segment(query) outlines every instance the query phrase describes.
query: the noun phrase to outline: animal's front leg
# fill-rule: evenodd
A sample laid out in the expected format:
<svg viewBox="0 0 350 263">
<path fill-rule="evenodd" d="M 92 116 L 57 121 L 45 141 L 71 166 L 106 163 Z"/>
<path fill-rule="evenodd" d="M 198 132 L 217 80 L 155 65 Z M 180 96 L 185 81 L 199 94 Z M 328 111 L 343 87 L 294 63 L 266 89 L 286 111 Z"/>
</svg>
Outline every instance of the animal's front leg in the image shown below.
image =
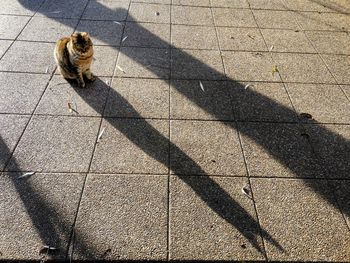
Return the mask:
<svg viewBox="0 0 350 263">
<path fill-rule="evenodd" d="M 84 81 L 82 72 L 80 70 L 78 73 L 78 79 L 77 77 L 78 84 L 80 88 L 85 88 L 85 86 L 86 86 Z"/>
<path fill-rule="evenodd" d="M 87 80 L 90 80 L 88 81 L 92 82 L 96 79 L 95 78 L 90 69 L 89 69 L 85 71 L 84 74 L 86 76 Z"/>
</svg>

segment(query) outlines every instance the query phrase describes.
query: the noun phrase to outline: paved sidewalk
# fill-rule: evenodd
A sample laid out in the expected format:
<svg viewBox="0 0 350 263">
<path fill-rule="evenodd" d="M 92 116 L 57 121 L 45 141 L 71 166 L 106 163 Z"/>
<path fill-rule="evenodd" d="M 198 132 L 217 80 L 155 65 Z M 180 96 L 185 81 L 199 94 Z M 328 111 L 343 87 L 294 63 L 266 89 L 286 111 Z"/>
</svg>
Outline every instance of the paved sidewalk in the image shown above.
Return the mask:
<svg viewBox="0 0 350 263">
<path fill-rule="evenodd" d="M 308 261 L 350 262 L 350 3 L 346 0 L 57 0 L 1 0 L 0 12 L 0 260 L 161 260 Z M 53 55 L 54 44 L 58 38 L 76 31 L 88 31 L 93 38 L 95 57 L 92 70 L 98 79 L 85 90 L 68 83 L 57 73 Z"/>
</svg>

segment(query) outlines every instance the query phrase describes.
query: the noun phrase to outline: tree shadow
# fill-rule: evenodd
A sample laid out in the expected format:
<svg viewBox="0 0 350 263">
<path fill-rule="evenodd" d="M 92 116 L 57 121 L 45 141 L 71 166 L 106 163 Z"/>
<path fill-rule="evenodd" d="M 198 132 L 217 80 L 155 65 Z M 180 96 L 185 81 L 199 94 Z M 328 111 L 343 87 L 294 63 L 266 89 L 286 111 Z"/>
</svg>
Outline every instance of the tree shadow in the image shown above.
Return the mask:
<svg viewBox="0 0 350 263">
<path fill-rule="evenodd" d="M 240 122 L 224 121 L 225 125 L 237 130 L 248 140 L 262 148 L 265 152 L 296 177 L 305 178 L 315 177 L 326 178 L 339 178 L 348 179 L 350 152 L 350 142 L 341 135 L 314 121 L 306 121 L 304 126 L 299 124 L 297 129 L 274 123 L 262 124 Z M 131 141 L 151 157 L 168 166 L 168 160 L 162 156 L 154 145 L 155 141 L 160 144 L 170 144 L 172 154 L 181 161 L 179 166 L 175 165 L 170 167 L 175 174 L 181 174 L 180 178 L 190 186 L 196 193 L 212 210 L 238 230 L 258 251 L 263 252 L 256 240 L 260 235 L 279 249 L 284 250 L 266 231 L 260 228 L 256 220 L 245 211 L 246 210 L 209 177 L 204 177 L 203 183 L 191 180 L 183 174 L 190 170 L 190 174 L 207 174 L 200 166 L 178 147 L 147 123 L 127 100 L 112 88 L 105 86 L 109 91 L 109 97 L 117 100 L 120 107 L 127 108 L 136 118 L 140 118 L 141 129 L 132 129 L 121 122 L 114 122 L 107 119 L 113 127 L 121 132 Z M 221 79 L 223 86 L 219 86 L 219 90 L 226 89 L 226 95 L 220 97 L 217 89 L 209 89 L 198 96 L 200 89 L 199 84 L 188 88 L 183 88 L 182 82 L 178 80 L 171 80 L 171 87 L 181 94 L 187 99 L 218 120 L 227 119 L 220 108 L 220 104 L 230 98 L 231 105 L 234 109 L 241 108 L 249 111 L 250 115 L 273 116 L 277 112 L 296 126 L 295 112 L 291 109 L 250 88 L 246 89 L 244 85 L 232 79 L 228 79 L 223 73 L 203 63 L 193 56 L 183 50 L 170 46 L 172 58 L 166 63 L 162 57 L 149 59 L 143 54 L 130 52 L 130 48 L 121 48 L 120 52 L 138 64 L 148 69 L 151 73 L 160 78 L 171 78 L 170 67 L 178 60 L 187 62 L 182 65 L 192 72 L 190 78 L 203 80 L 203 76 L 211 80 Z M 338 208 L 338 204 L 333 194 L 329 193 L 328 189 L 320 189 L 316 181 L 315 182 L 308 180 L 308 186 L 329 203 Z M 170 45 L 140 25 L 136 24 L 141 35 L 147 35 L 150 41 L 161 46 Z M 78 251 L 87 252 L 82 238 L 76 238 Z M 101 13 L 110 12 L 108 8 L 95 1 L 95 5 Z M 273 122 L 280 121 L 280 119 L 269 118 L 265 119 L 261 117 L 253 122 L 266 121 Z M 108 45 L 114 45 L 109 38 L 103 38 L 99 39 Z M 183 70 L 180 66 L 176 78 L 189 78 L 181 74 Z M 30 9 L 30 3 L 26 1 L 20 1 L 26 8 Z M 83 98 L 87 103 L 94 107 L 89 98 Z M 325 151 L 320 147 L 325 143 L 329 143 Z M 118 9 L 114 12 L 126 13 L 124 9 Z M 146 136 L 153 140 L 144 140 Z M 33 221 L 42 219 L 33 217 Z M 66 23 L 63 19 L 59 23 Z M 43 237 L 49 233 L 42 233 Z M 243 97 L 237 95 L 244 93 Z M 212 99 L 215 93 L 215 101 Z M 185 172 L 182 167 L 186 167 Z M 89 248 L 91 252 L 94 248 Z"/>
</svg>

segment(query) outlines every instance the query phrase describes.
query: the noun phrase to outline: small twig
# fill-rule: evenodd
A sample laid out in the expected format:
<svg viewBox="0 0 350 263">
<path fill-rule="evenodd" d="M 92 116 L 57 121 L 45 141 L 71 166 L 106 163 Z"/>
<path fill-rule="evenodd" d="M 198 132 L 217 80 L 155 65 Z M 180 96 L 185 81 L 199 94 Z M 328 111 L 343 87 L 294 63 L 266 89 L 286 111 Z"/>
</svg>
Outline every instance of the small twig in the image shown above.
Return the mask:
<svg viewBox="0 0 350 263">
<path fill-rule="evenodd" d="M 105 127 L 103 127 L 103 128 L 99 134 L 97 139 L 97 143 L 100 142 L 100 141 L 105 130 Z"/>
<path fill-rule="evenodd" d="M 204 93 L 205 91 L 204 87 L 201 81 L 199 81 L 200 88 L 201 88 Z"/>
</svg>

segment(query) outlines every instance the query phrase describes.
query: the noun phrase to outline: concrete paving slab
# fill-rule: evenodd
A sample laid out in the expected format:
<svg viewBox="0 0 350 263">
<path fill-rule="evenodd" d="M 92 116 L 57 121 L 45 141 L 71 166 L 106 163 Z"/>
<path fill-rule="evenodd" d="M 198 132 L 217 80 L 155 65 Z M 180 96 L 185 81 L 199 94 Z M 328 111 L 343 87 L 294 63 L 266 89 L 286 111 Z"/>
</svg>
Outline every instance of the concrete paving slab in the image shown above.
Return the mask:
<svg viewBox="0 0 350 263">
<path fill-rule="evenodd" d="M 31 20 L 19 36 L 18 38 L 19 40 L 40 41 L 51 42 L 55 43 L 59 39 L 65 36 L 70 36 L 73 32 L 74 29 L 78 22 L 78 19 L 60 19 L 52 20 L 52 18 L 40 17 L 35 17 L 31 19 Z"/>
<path fill-rule="evenodd" d="M 83 187 L 84 175 L 80 174 L 46 174 L 38 173 L 26 179 L 17 179 L 23 173 L 7 173 L 0 177 L 0 185 L 2 190 L 0 194 L 1 210 L 4 211 L 0 216 L 0 227 L 2 235 L 0 241 L 1 260 L 22 260 L 26 261 L 31 260 L 64 260 L 67 252 L 67 248 L 73 223 L 78 206 L 81 191 Z M 40 250 L 46 245 L 57 248 L 58 249 L 47 255 Z"/>
<path fill-rule="evenodd" d="M 123 78 L 115 78 L 112 83 L 112 87 L 115 95 L 109 95 L 104 116 L 111 117 L 128 117 L 159 118 L 169 118 L 169 84 L 167 81 L 155 79 L 145 79 Z M 124 100 L 127 100 L 131 107 L 122 106 Z"/>
<path fill-rule="evenodd" d="M 240 81 L 281 81 L 278 73 L 273 73 L 272 70 L 275 64 L 274 64 L 269 53 L 257 52 L 247 52 L 224 51 L 222 54 L 227 76 L 233 80 Z"/>
<path fill-rule="evenodd" d="M 231 91 L 227 86 L 226 81 L 203 81 L 199 82 L 198 80 L 174 80 L 171 82 L 170 99 L 171 103 L 170 108 L 170 117 L 173 119 L 191 119 L 214 120 L 218 119 L 223 120 L 234 120 L 232 105 Z M 201 87 L 202 83 L 203 89 Z"/>
<path fill-rule="evenodd" d="M 287 93 L 282 83 L 265 83 L 261 82 L 251 83 L 242 83 L 230 82 L 229 86 L 231 90 L 230 93 L 232 96 L 232 104 L 236 119 L 242 121 L 275 121 L 279 122 L 281 121 L 292 122 L 298 121 Z M 245 88 L 248 84 L 249 86 Z"/>
<path fill-rule="evenodd" d="M 177 48 L 201 49 L 211 49 L 218 50 L 218 43 L 216 35 L 215 27 L 190 26 L 184 25 L 172 25 L 171 32 L 172 45 Z"/>
<path fill-rule="evenodd" d="M 250 176 L 255 177 L 291 177 L 314 178 L 327 177 L 326 172 L 321 166 L 320 162 L 315 155 L 306 136 L 301 136 L 304 132 L 302 128 L 295 124 L 261 123 L 240 123 L 239 128 L 242 138 L 242 143 Z"/>
<path fill-rule="evenodd" d="M 280 243 L 284 251 L 279 251 L 268 242 L 264 242 L 269 260 L 288 261 L 348 261 L 350 256 L 348 253 L 350 235 L 344 220 L 338 209 L 334 207 L 316 193 L 318 191 L 334 202 L 333 196 L 330 188 L 325 180 L 301 180 L 279 179 L 272 178 L 270 179 L 252 179 L 252 186 L 257 209 L 261 225 L 265 229 Z"/>
<path fill-rule="evenodd" d="M 313 53 L 317 53 L 313 46 L 310 43 L 304 32 L 299 31 L 295 32 L 294 30 L 269 29 L 260 29 L 263 35 L 267 45 L 272 52 L 296 52 Z"/>
<path fill-rule="evenodd" d="M 160 120 L 128 119 L 108 119 L 104 120 L 101 127 L 105 128 L 103 137 L 97 145 L 91 165 L 91 172 L 102 173 L 127 173 L 168 174 L 168 154 L 169 149 L 168 140 L 169 126 L 168 121 Z"/>
<path fill-rule="evenodd" d="M 251 243 L 255 241 L 258 246 L 262 247 L 262 241 L 259 235 L 254 237 L 254 233 L 258 233 L 257 225 L 251 223 L 251 218 L 255 218 L 254 208 L 252 200 L 241 193 L 241 188 L 248 184 L 247 178 L 234 178 L 200 177 L 192 176 L 184 178 L 182 177 L 172 176 L 170 183 L 170 260 L 264 260 L 263 255 L 256 250 Z M 222 210 L 226 212 L 224 219 L 218 214 L 213 211 L 212 207 L 218 211 Z M 202 191 L 200 197 L 192 188 Z M 242 214 L 241 209 L 242 209 L 248 214 Z"/>
<path fill-rule="evenodd" d="M 304 32 L 313 44 L 319 53 L 342 54 L 350 54 L 350 48 L 348 44 L 350 42 L 350 38 L 346 32 L 331 32 L 311 31 L 307 32 Z"/>
<path fill-rule="evenodd" d="M 226 78 L 224 74 L 224 70 L 220 53 L 219 51 L 209 50 L 187 50 L 174 49 L 172 52 L 172 58 L 171 56 L 172 64 L 171 77 L 174 79 L 192 79 L 215 80 L 221 80 Z"/>
<path fill-rule="evenodd" d="M 180 6 L 172 6 L 172 15 L 171 20 L 172 24 L 196 25 L 203 25 L 210 26 L 214 25 L 214 23 L 212 15 L 210 8 L 206 7 L 202 7 Z"/>
<path fill-rule="evenodd" d="M 173 5 L 177 5 L 192 6 L 201 6 L 210 7 L 210 0 L 173 0 L 172 3 Z"/>
<path fill-rule="evenodd" d="M 3 0 L 2 3 L 2 7 L 0 11 L 0 14 L 22 15 L 25 15 L 30 16 L 34 14 L 45 0 L 23 0 L 19 2 L 18 1 L 8 0 Z"/>
<path fill-rule="evenodd" d="M 12 43 L 14 41 L 10 40 L 0 40 L 0 57 L 2 57 L 5 53 Z"/>
<path fill-rule="evenodd" d="M 231 50 L 254 51 L 267 51 L 266 44 L 265 46 L 264 40 L 258 28 L 241 28 L 221 27 L 217 27 L 218 37 L 220 45 L 221 50 Z"/>
<path fill-rule="evenodd" d="M 249 8 L 249 5 L 247 1 L 245 0 L 210 0 L 211 2 L 211 6 L 214 7 L 222 7 L 239 8 Z"/>
<path fill-rule="evenodd" d="M 30 17 L 24 16 L 3 15 L 0 15 L 0 38 L 3 39 L 15 39 L 19 34 L 25 26 L 30 19 Z M 7 25 L 11 25 L 10 27 Z"/>
<path fill-rule="evenodd" d="M 321 55 L 328 67 L 330 71 L 336 80 L 338 84 L 350 84 L 350 77 L 348 73 L 350 70 L 350 56 L 346 56 L 328 55 L 323 54 Z"/>
<path fill-rule="evenodd" d="M 55 75 L 51 81 L 42 98 L 34 114 L 56 115 L 79 116 L 101 116 L 107 99 L 108 89 L 106 82 L 110 83 L 111 79 L 109 78 L 99 78 L 93 83 L 88 83 L 86 88 L 83 89 L 78 87 L 77 84 L 70 84 L 65 79 L 58 75 Z M 67 106 L 69 102 L 70 106 Z"/>
<path fill-rule="evenodd" d="M 142 22 L 164 23 L 170 24 L 170 5 L 153 4 L 143 3 L 131 3 L 127 20 L 129 21 Z"/>
<path fill-rule="evenodd" d="M 198 121 L 172 120 L 170 124 L 171 136 L 172 143 L 181 149 L 189 158 L 184 158 L 182 154 L 172 146 L 170 153 L 170 160 L 172 173 L 179 174 L 193 175 L 205 173 L 209 175 L 245 176 L 246 173 L 244 165 L 242 153 L 234 123 L 225 123 L 210 121 Z"/>
<path fill-rule="evenodd" d="M 34 116 L 28 126 L 11 159 L 7 169 L 9 171 L 20 171 L 18 170 L 31 171 L 70 172 L 86 172 L 88 168 L 97 134 L 99 125 L 99 119 L 94 118 Z"/>
<path fill-rule="evenodd" d="M 74 18 L 78 19 L 81 16 L 88 1 L 89 0 L 70 0 L 60 1 L 50 0 L 46 0 L 41 6 L 35 16 L 43 16 L 55 18 Z"/>
<path fill-rule="evenodd" d="M 126 20 L 130 3 L 130 1 L 126 0 L 115 1 L 111 0 L 98 0 L 96 1 L 90 1 L 84 12 L 82 19 L 101 20 L 107 20 L 122 21 Z"/>
<path fill-rule="evenodd" d="M 157 78 L 168 79 L 170 74 L 170 51 L 167 49 L 149 48 L 127 47 L 122 47 L 117 63 L 117 66 L 115 70 L 115 75 L 121 77 L 130 77 L 153 78 Z"/>
<path fill-rule="evenodd" d="M 0 62 L 0 71 L 12 71 L 34 73 L 52 73 L 56 66 L 54 59 L 53 53 L 54 47 L 54 43 L 25 42 L 19 41 L 15 41 L 8 51 L 4 55 Z"/>
<path fill-rule="evenodd" d="M 92 73 L 96 76 L 112 76 L 113 74 L 119 51 L 119 50 L 114 47 L 106 46 L 94 46 L 94 58 L 92 62 L 91 69 Z"/>
<path fill-rule="evenodd" d="M 334 9 L 331 7 L 340 7 L 341 5 L 339 0 L 339 4 L 335 3 L 338 1 L 322 1 L 302 0 L 284 0 L 286 5 L 288 9 L 292 10 L 305 11 L 328 12 L 337 12 L 338 10 L 339 9 Z"/>
<path fill-rule="evenodd" d="M 285 0 L 277 0 L 273 1 L 265 0 L 248 0 L 249 2 L 250 7 L 253 9 L 259 9 L 278 10 L 287 10 L 287 7 L 284 1 Z"/>
<path fill-rule="evenodd" d="M 215 25 L 218 26 L 240 27 L 257 27 L 257 25 L 251 11 L 247 9 L 243 9 L 221 8 L 212 8 L 212 10 L 214 17 Z"/>
<path fill-rule="evenodd" d="M 94 45 L 119 46 L 121 40 L 123 29 L 123 24 L 117 24 L 112 21 L 97 21 L 85 20 L 81 20 L 76 30 L 78 32 L 88 32 Z"/>
<path fill-rule="evenodd" d="M 5 167 L 6 164 L 10 158 L 13 151 L 18 141 L 24 130 L 26 125 L 29 120 L 29 116 L 13 115 L 8 115 L 0 114 L 0 124 L 1 128 L 0 133 L 0 137 L 1 141 L 0 145 L 1 149 L 0 154 L 0 170 L 2 171 Z"/>
<path fill-rule="evenodd" d="M 286 84 L 286 85 L 293 104 L 298 114 L 303 113 L 308 113 L 312 115 L 312 119 L 308 119 L 302 118 L 301 121 L 306 122 L 333 123 L 350 123 L 350 117 L 348 113 L 350 112 L 350 103 L 338 85 L 302 84 Z"/>
<path fill-rule="evenodd" d="M 306 83 L 304 82 L 313 83 L 336 83 L 333 77 L 328 70 L 324 63 L 317 54 L 299 54 L 277 53 L 273 53 L 273 58 L 275 61 L 282 78 L 286 82 L 297 82 Z"/>
<path fill-rule="evenodd" d="M 39 74 L 13 73 L 0 72 L 0 87 L 1 91 L 0 96 L 0 113 L 8 113 L 31 114 L 34 110 L 34 109 L 40 98 L 49 80 L 49 75 Z"/>
<path fill-rule="evenodd" d="M 260 28 L 264 28 L 285 29 L 300 30 L 300 27 L 297 21 L 297 17 L 295 13 L 290 11 L 267 10 L 266 10 L 252 10 L 257 23 L 258 24 Z"/>
<path fill-rule="evenodd" d="M 350 137 L 350 125 L 332 125 L 305 125 L 306 130 L 310 136 L 310 140 L 316 153 L 321 159 L 324 166 L 328 169 L 329 173 L 329 177 L 334 178 L 339 178 L 348 179 L 349 175 L 350 166 L 349 162 L 350 154 L 350 147 L 349 143 Z"/>
<path fill-rule="evenodd" d="M 77 238 L 75 241 L 73 259 L 103 260 L 166 260 L 167 240 L 167 176 L 141 175 L 99 175 L 89 174 L 87 180 L 79 211 L 76 226 L 76 232 L 84 234 L 81 239 Z M 93 248 L 89 251 L 83 249 L 80 243 L 87 243 L 83 245 Z"/>
<path fill-rule="evenodd" d="M 170 25 L 164 24 L 145 23 L 141 23 L 128 22 L 126 25 L 123 37 L 124 41 L 122 42 L 122 46 L 139 47 L 146 47 L 165 48 L 169 47 L 170 39 Z"/>
<path fill-rule="evenodd" d="M 324 30 L 339 31 L 350 30 L 350 24 L 349 26 L 350 19 L 347 14 L 329 13 L 309 12 L 295 12 L 295 15 L 299 23 L 304 30 Z"/>
</svg>

